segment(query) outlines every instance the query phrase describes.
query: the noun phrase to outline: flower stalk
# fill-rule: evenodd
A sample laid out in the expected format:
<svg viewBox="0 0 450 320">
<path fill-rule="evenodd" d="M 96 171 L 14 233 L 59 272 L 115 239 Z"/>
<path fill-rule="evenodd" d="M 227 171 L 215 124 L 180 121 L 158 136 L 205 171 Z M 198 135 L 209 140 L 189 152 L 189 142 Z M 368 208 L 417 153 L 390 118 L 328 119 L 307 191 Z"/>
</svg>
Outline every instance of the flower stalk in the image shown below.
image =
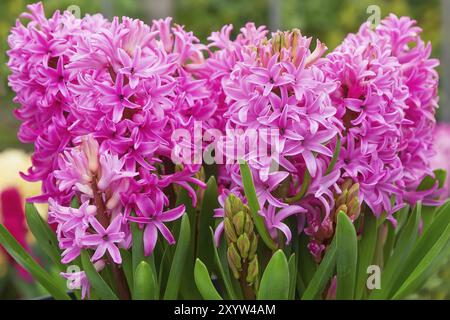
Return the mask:
<svg viewBox="0 0 450 320">
<path fill-rule="evenodd" d="M 249 208 L 243 204 L 241 200 L 232 194 L 226 200 L 225 209 L 224 230 L 228 248 L 227 253 L 228 262 L 233 274 L 234 278 L 239 281 L 241 288 L 246 299 L 255 300 L 255 289 L 259 272 L 259 267 L 257 253 L 258 239 L 254 231 L 254 225 Z"/>
</svg>

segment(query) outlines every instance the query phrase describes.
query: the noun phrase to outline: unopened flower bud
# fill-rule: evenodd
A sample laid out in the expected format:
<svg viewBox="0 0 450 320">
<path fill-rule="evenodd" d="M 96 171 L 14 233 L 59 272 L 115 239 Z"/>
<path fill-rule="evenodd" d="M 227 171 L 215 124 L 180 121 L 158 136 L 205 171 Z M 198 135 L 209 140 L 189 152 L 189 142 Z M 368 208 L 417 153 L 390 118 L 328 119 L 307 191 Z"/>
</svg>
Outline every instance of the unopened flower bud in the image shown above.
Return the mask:
<svg viewBox="0 0 450 320">
<path fill-rule="evenodd" d="M 244 260 L 246 260 L 249 255 L 249 252 L 251 244 L 247 234 L 243 233 L 245 234 L 240 235 L 236 243 L 240 253 L 241 258 Z"/>
<path fill-rule="evenodd" d="M 239 274 L 242 270 L 242 267 L 241 258 L 234 244 L 232 244 L 228 247 L 227 254 L 227 258 L 230 266 L 236 279 L 239 279 Z"/>
<path fill-rule="evenodd" d="M 225 234 L 229 242 L 235 242 L 237 241 L 237 237 L 236 232 L 233 225 L 228 217 L 227 216 L 224 220 L 224 228 Z"/>
<path fill-rule="evenodd" d="M 348 191 L 347 199 L 348 198 L 350 200 L 354 198 L 359 196 L 359 183 L 354 183 Z"/>
<path fill-rule="evenodd" d="M 232 219 L 233 224 L 235 228 L 237 235 L 240 235 L 244 233 L 245 222 L 246 218 L 246 214 L 242 211 L 236 213 Z"/>
<path fill-rule="evenodd" d="M 232 217 L 237 213 L 243 210 L 244 205 L 243 204 L 241 200 L 233 194 L 230 194 L 227 198 L 225 202 L 225 215 L 231 218 Z"/>
<path fill-rule="evenodd" d="M 360 206 L 359 199 L 356 197 L 354 197 L 348 204 L 348 210 L 347 214 L 351 219 L 353 221 L 359 217 L 360 211 Z"/>
<path fill-rule="evenodd" d="M 250 260 L 254 258 L 253 257 L 257 256 L 256 255 L 258 244 L 258 240 L 257 236 L 253 234 L 253 235 L 250 240 L 251 240 L 250 248 L 249 253 L 249 258 Z"/>
<path fill-rule="evenodd" d="M 249 262 L 246 280 L 250 285 L 253 284 L 257 277 L 259 273 L 259 264 L 257 259 L 256 256 Z"/>
<path fill-rule="evenodd" d="M 343 189 L 341 194 L 340 194 L 336 200 L 335 205 L 335 207 L 338 207 L 342 205 L 346 204 L 347 200 L 348 191 L 347 189 Z"/>
<path fill-rule="evenodd" d="M 336 212 L 336 217 L 338 213 L 341 212 L 345 212 L 343 213 L 347 214 L 348 209 L 346 205 L 344 204 L 341 205 L 337 208 L 335 212 Z"/>
<path fill-rule="evenodd" d="M 82 149 L 88 161 L 88 166 L 89 170 L 93 173 L 97 171 L 99 167 L 99 162 L 98 157 L 99 147 L 98 142 L 94 139 L 92 135 L 82 136 L 82 144 L 81 142 Z"/>
<path fill-rule="evenodd" d="M 341 184 L 341 189 L 342 191 L 347 190 L 351 187 L 352 183 L 352 180 L 350 179 L 346 179 L 342 185 Z"/>
<path fill-rule="evenodd" d="M 111 197 L 110 197 L 106 203 L 106 207 L 108 210 L 112 210 L 113 209 L 119 204 L 120 198 L 120 194 L 118 192 L 114 192 L 116 193 L 113 193 Z"/>
<path fill-rule="evenodd" d="M 247 217 L 245 220 L 244 231 L 247 235 L 249 235 L 253 233 L 254 229 L 254 224 L 251 218 Z"/>
</svg>

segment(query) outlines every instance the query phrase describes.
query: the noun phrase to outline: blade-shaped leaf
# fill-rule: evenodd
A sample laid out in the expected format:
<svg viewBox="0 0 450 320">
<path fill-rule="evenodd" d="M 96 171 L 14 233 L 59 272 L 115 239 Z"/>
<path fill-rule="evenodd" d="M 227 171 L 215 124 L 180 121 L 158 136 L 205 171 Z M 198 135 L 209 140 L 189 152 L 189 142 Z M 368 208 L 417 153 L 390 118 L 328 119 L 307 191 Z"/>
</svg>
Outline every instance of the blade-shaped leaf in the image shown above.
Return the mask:
<svg viewBox="0 0 450 320">
<path fill-rule="evenodd" d="M 59 283 L 52 278 L 28 253 L 9 232 L 4 226 L 0 224 L 0 243 L 9 254 L 13 257 L 15 261 L 28 271 L 55 299 L 70 300 L 70 298 L 67 294 L 65 288 L 62 288 Z"/>
<path fill-rule="evenodd" d="M 277 250 L 273 255 L 265 269 L 261 280 L 257 295 L 257 300 L 288 300 L 290 282 L 289 279 L 289 269 L 287 260 L 282 250 Z"/>
<path fill-rule="evenodd" d="M 289 300 L 293 300 L 295 299 L 295 295 L 297 282 L 297 261 L 295 253 L 293 253 L 290 257 L 288 262 L 290 279 L 289 290 Z"/>
<path fill-rule="evenodd" d="M 243 160 L 240 164 L 240 170 L 245 193 L 255 226 L 264 243 L 272 250 L 275 250 L 277 246 L 270 236 L 267 230 L 263 217 L 259 215 L 260 208 L 255 189 L 253 182 L 252 175 L 247 163 Z"/>
<path fill-rule="evenodd" d="M 235 300 L 237 299 L 236 293 L 234 291 L 233 287 L 228 270 L 228 267 L 226 270 L 223 266 L 217 250 L 217 248 L 214 244 L 213 248 L 214 250 L 214 259 L 219 272 L 221 278 L 225 286 L 225 288 L 230 299 Z M 213 228 L 210 228 L 211 238 L 214 243 L 214 233 L 212 229 Z"/>
<path fill-rule="evenodd" d="M 144 261 L 141 261 L 135 271 L 134 276 L 134 283 L 133 300 L 154 300 L 158 299 L 158 292 L 156 275 L 154 271 L 148 263 Z"/>
<path fill-rule="evenodd" d="M 186 214 L 189 219 L 190 233 L 189 244 L 186 255 L 183 272 L 184 276 L 179 289 L 180 294 L 184 300 L 192 300 L 201 299 L 200 293 L 199 293 L 195 284 L 194 275 L 194 268 L 196 252 L 196 245 L 199 228 L 198 221 L 199 223 L 199 212 L 196 208 L 192 206 L 192 200 L 187 190 L 183 188 L 178 192 L 177 201 L 177 205 L 184 205 L 186 210 L 185 216 Z M 176 230 L 176 227 L 181 225 L 181 221 L 177 221 L 174 230 Z"/>
<path fill-rule="evenodd" d="M 445 240 L 448 225 L 450 224 L 450 203 L 449 201 L 437 210 L 436 217 L 428 228 L 420 237 L 415 244 L 410 255 L 408 257 L 400 269 L 395 283 L 393 286 L 394 290 L 398 290 L 402 284 L 414 273 L 414 270 L 424 270 L 423 261 L 427 261 L 431 263 L 433 255 L 429 252 L 435 252 L 440 247 L 435 247 L 438 243 L 446 245 Z M 418 277 L 417 272 L 414 277 Z M 420 269 L 416 269 L 421 265 Z"/>
<path fill-rule="evenodd" d="M 90 259 L 90 254 L 85 250 L 81 250 L 81 259 L 82 265 L 91 286 L 102 300 L 118 300 L 118 297 L 116 295 L 99 273 L 98 273 Z"/>
<path fill-rule="evenodd" d="M 338 215 L 337 222 L 336 238 L 337 242 L 337 283 L 336 298 L 340 300 L 349 300 L 353 299 L 354 295 L 357 264 L 357 241 L 355 229 L 350 219 L 342 210 Z"/>
<path fill-rule="evenodd" d="M 214 176 L 211 176 L 207 183 L 207 187 L 204 194 L 202 206 L 201 211 L 199 218 L 200 219 L 198 231 L 197 244 L 197 257 L 201 259 L 207 265 L 211 267 L 213 264 L 213 247 L 214 245 L 213 240 L 210 236 L 210 227 L 214 226 L 214 219 L 213 215 L 215 209 L 219 207 L 218 198 L 217 184 Z"/>
<path fill-rule="evenodd" d="M 144 260 L 143 234 L 143 230 L 139 227 L 138 223 L 137 223 L 132 222 L 131 225 L 132 238 L 133 242 L 132 249 L 132 269 L 135 270 L 140 262 Z"/>
<path fill-rule="evenodd" d="M 179 236 L 177 242 L 176 248 L 167 282 L 166 290 L 164 294 L 164 300 L 174 300 L 178 298 L 178 294 L 180 287 L 182 277 L 185 271 L 185 264 L 188 253 L 190 243 L 191 235 L 190 224 L 188 215 L 184 214 L 181 223 L 180 231 Z"/>
<path fill-rule="evenodd" d="M 132 255 L 132 253 L 128 250 L 124 249 L 120 249 L 120 254 L 122 258 L 122 267 L 129 287 L 131 291 L 133 291 L 133 287 L 134 281 L 133 276 Z"/>
<path fill-rule="evenodd" d="M 336 163 L 339 157 L 341 148 L 341 140 L 339 136 L 336 136 L 337 140 L 336 142 L 336 146 L 334 151 L 333 156 L 328 167 L 326 171 L 326 175 L 327 175 L 333 170 Z"/>
<path fill-rule="evenodd" d="M 432 246 L 429 250 L 416 266 L 410 275 L 395 294 L 393 294 L 393 299 L 400 299 L 411 293 L 417 281 L 421 280 L 421 276 L 430 268 L 439 256 L 439 255 L 449 243 L 450 235 L 450 224 L 447 224 L 446 228 L 441 236 Z"/>
<path fill-rule="evenodd" d="M 322 260 L 314 275 L 302 296 L 301 300 L 311 300 L 319 297 L 326 285 L 333 275 L 335 269 L 336 263 L 336 237 L 335 237 L 328 248 L 323 259 Z"/>
<path fill-rule="evenodd" d="M 36 209 L 34 205 L 30 203 L 26 203 L 25 207 L 25 211 L 27 223 L 30 229 L 39 245 L 39 247 L 52 261 L 56 265 L 60 271 L 64 271 L 65 269 L 64 265 L 60 262 L 61 254 L 58 245 L 56 234 L 42 218 Z"/>
<path fill-rule="evenodd" d="M 417 238 L 421 212 L 421 204 L 419 201 L 415 207 L 406 224 L 401 231 L 392 254 L 383 269 L 381 280 L 381 289 L 372 292 L 368 299 L 384 299 L 388 298 L 394 286 L 401 269 L 400 267 L 405 261 L 412 249 Z"/>
<path fill-rule="evenodd" d="M 308 286 L 309 283 L 315 274 L 317 269 L 317 265 L 314 259 L 307 246 L 309 241 L 308 237 L 303 233 L 299 236 L 298 247 L 298 267 L 299 273 L 298 275 L 304 285 L 304 286 Z"/>
<path fill-rule="evenodd" d="M 200 293 L 202 297 L 206 300 L 223 300 L 222 298 L 215 288 L 212 282 L 207 268 L 203 262 L 199 259 L 196 259 L 196 262 L 194 270 L 194 276 L 195 282 Z"/>
<path fill-rule="evenodd" d="M 364 230 L 358 246 L 358 265 L 356 285 L 355 294 L 355 298 L 359 299 L 363 298 L 364 290 L 366 287 L 367 267 L 372 264 L 374 256 L 376 244 L 377 236 L 377 232 L 376 219 L 374 215 L 370 212 L 364 216 Z"/>
</svg>

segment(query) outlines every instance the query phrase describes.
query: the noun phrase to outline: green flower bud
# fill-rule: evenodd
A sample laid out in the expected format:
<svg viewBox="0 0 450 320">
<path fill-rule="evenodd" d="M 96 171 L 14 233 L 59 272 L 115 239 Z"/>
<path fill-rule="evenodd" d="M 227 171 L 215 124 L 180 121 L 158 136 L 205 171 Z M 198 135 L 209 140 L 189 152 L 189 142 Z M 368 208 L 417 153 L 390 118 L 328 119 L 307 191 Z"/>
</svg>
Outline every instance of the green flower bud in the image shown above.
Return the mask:
<svg viewBox="0 0 450 320">
<path fill-rule="evenodd" d="M 239 279 L 239 272 L 243 271 L 242 270 L 242 267 L 241 258 L 234 244 L 232 242 L 228 248 L 227 252 L 227 256 L 229 264 L 233 271 L 233 273 L 236 279 Z"/>
<path fill-rule="evenodd" d="M 342 211 L 343 212 L 346 214 L 347 214 L 348 209 L 346 205 L 344 204 L 341 205 L 337 208 L 335 212 L 336 212 L 336 217 L 338 213 Z"/>
<path fill-rule="evenodd" d="M 224 222 L 224 230 L 226 237 L 229 242 L 235 242 L 237 241 L 237 237 L 236 232 L 233 225 L 228 217 L 225 217 Z"/>
<path fill-rule="evenodd" d="M 244 205 L 243 204 L 241 200 L 233 194 L 230 194 L 227 198 L 225 202 L 225 215 L 231 218 L 232 217 L 237 213 L 243 210 Z"/>
<path fill-rule="evenodd" d="M 342 205 L 345 205 L 347 201 L 348 190 L 342 190 L 342 192 L 338 197 L 336 200 L 335 205 L 336 208 Z"/>
<path fill-rule="evenodd" d="M 251 236 L 249 255 L 249 260 L 252 260 L 256 255 L 258 244 L 258 240 L 257 236 L 253 234 L 252 238 Z"/>
<path fill-rule="evenodd" d="M 244 228 L 244 232 L 248 235 L 251 235 L 253 233 L 254 229 L 254 224 L 250 216 L 247 216 L 245 220 Z"/>
<path fill-rule="evenodd" d="M 360 211 L 360 206 L 359 199 L 356 197 L 354 197 L 348 204 L 348 210 L 347 214 L 353 221 L 359 217 Z"/>
<path fill-rule="evenodd" d="M 352 200 L 354 198 L 359 196 L 359 183 L 354 183 L 348 191 L 348 196 L 346 197 L 350 200 Z"/>
<path fill-rule="evenodd" d="M 346 179 L 342 185 L 341 184 L 341 189 L 342 191 L 347 190 L 350 188 L 353 183 L 354 182 L 350 179 Z"/>
<path fill-rule="evenodd" d="M 236 231 L 237 235 L 240 235 L 244 233 L 244 231 L 245 221 L 248 216 L 242 211 L 240 211 L 233 216 L 232 221 Z"/>
<path fill-rule="evenodd" d="M 251 285 L 253 284 L 257 277 L 259 273 L 259 265 L 256 255 L 250 262 L 248 266 L 246 281 Z"/>
<path fill-rule="evenodd" d="M 238 250 L 239 248 L 240 255 L 243 260 L 246 260 L 249 254 L 249 252 L 251 244 L 247 234 L 243 233 L 245 234 L 240 235 L 236 243 Z"/>
</svg>

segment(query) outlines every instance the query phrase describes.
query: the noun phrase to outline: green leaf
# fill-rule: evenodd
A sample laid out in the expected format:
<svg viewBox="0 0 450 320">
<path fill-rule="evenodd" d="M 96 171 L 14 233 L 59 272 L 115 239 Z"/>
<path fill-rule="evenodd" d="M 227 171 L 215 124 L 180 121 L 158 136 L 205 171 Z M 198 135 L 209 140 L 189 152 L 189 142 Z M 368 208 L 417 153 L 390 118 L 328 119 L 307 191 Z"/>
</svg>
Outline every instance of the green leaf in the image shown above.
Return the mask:
<svg viewBox="0 0 450 320">
<path fill-rule="evenodd" d="M 71 200 L 71 202 L 70 206 L 73 208 L 79 208 L 80 206 L 80 204 L 78 199 L 75 195 Z"/>
<path fill-rule="evenodd" d="M 214 253 L 214 259 L 219 272 L 221 278 L 225 286 L 228 295 L 231 300 L 236 300 L 237 298 L 236 294 L 234 291 L 233 286 L 231 282 L 228 267 L 228 265 L 226 265 L 226 272 L 224 267 L 221 262 L 216 245 L 215 244 L 213 245 Z M 214 232 L 212 228 L 210 227 L 211 238 L 213 242 L 214 243 Z"/>
<path fill-rule="evenodd" d="M 440 188 L 444 185 L 446 177 L 446 171 L 441 169 L 438 169 L 434 171 L 434 177 L 427 175 L 423 178 L 417 189 L 419 191 L 423 191 L 431 189 L 436 183 L 437 181 Z"/>
<path fill-rule="evenodd" d="M 384 266 L 381 279 L 381 289 L 372 292 L 368 299 L 386 299 L 389 297 L 392 290 L 397 279 L 396 278 L 401 269 L 400 266 L 404 264 L 405 261 L 412 249 L 417 238 L 421 214 L 421 204 L 419 201 L 415 207 L 406 224 L 402 229 L 398 236 L 398 239 L 394 249 L 386 265 Z"/>
<path fill-rule="evenodd" d="M 262 277 L 257 295 L 257 300 L 286 300 L 288 299 L 290 283 L 289 278 L 289 269 L 287 260 L 282 250 L 277 250 L 273 255 L 268 264 L 264 272 Z"/>
<path fill-rule="evenodd" d="M 213 248 L 214 244 L 210 234 L 209 228 L 214 225 L 214 209 L 219 208 L 218 197 L 217 184 L 214 176 L 211 176 L 207 183 L 207 187 L 204 194 L 202 206 L 199 218 L 200 220 L 198 224 L 199 227 L 197 231 L 198 232 L 196 253 L 197 251 L 197 257 L 204 261 L 206 265 L 211 266 L 213 265 Z"/>
<path fill-rule="evenodd" d="M 358 247 L 358 265 L 356 285 L 355 294 L 355 299 L 362 299 L 366 287 L 367 267 L 372 264 L 375 252 L 377 236 L 377 232 L 376 217 L 370 212 L 364 215 L 364 230 L 360 239 Z"/>
<path fill-rule="evenodd" d="M 13 257 L 15 261 L 28 271 L 55 299 L 70 300 L 70 298 L 67 294 L 65 288 L 63 288 L 36 262 L 8 231 L 4 226 L 0 224 L 0 243 L 9 254 Z"/>
<path fill-rule="evenodd" d="M 420 237 L 415 244 L 410 254 L 400 269 L 393 289 L 396 290 L 403 286 L 407 278 L 413 277 L 418 280 L 419 276 L 418 271 L 425 271 L 424 263 L 426 262 L 431 263 L 434 258 L 439 258 L 435 255 L 439 253 L 439 248 L 443 249 L 448 242 L 448 227 L 450 224 L 450 202 L 447 202 L 437 210 L 436 217 L 428 228 Z M 413 273 L 415 269 L 417 273 Z"/>
<path fill-rule="evenodd" d="M 180 285 L 179 292 L 182 298 L 188 300 L 192 300 L 201 299 L 200 293 L 199 293 L 195 284 L 194 275 L 194 267 L 195 261 L 197 236 L 199 229 L 198 221 L 199 213 L 192 205 L 192 201 L 187 190 L 183 188 L 179 192 L 177 198 L 177 205 L 184 205 L 186 209 L 185 215 L 187 215 L 189 219 L 190 233 L 189 244 L 186 255 L 183 272 L 183 280 Z M 181 225 L 181 221 L 177 221 L 174 230 Z"/>
<path fill-rule="evenodd" d="M 194 277 L 196 285 L 202 297 L 206 300 L 223 300 L 222 298 L 215 288 L 212 282 L 207 268 L 203 262 L 199 259 L 196 259 L 194 271 Z"/>
<path fill-rule="evenodd" d="M 290 279 L 289 290 L 289 297 L 290 301 L 295 299 L 295 295 L 297 282 L 297 261 L 295 253 L 293 253 L 290 257 L 288 262 Z"/>
<path fill-rule="evenodd" d="M 317 269 L 317 265 L 314 259 L 307 246 L 309 241 L 309 237 L 302 233 L 299 238 L 299 244 L 298 242 L 299 247 L 297 251 L 299 256 L 298 261 L 299 278 L 301 278 L 304 286 L 308 286 L 309 283 L 314 276 Z"/>
<path fill-rule="evenodd" d="M 325 175 L 327 175 L 333 170 L 336 163 L 340 154 L 341 146 L 341 140 L 339 136 L 340 135 L 335 136 L 337 137 L 336 146 L 334 151 L 333 156 L 327 169 Z"/>
<path fill-rule="evenodd" d="M 134 276 L 134 283 L 133 300 L 157 300 L 158 296 L 157 281 L 155 272 L 147 262 L 141 261 L 135 271 Z"/>
<path fill-rule="evenodd" d="M 180 287 L 181 279 L 185 272 L 185 264 L 188 253 L 190 243 L 191 235 L 190 224 L 188 215 L 184 213 L 181 223 L 180 231 L 178 240 L 170 271 L 167 282 L 166 290 L 164 294 L 164 300 L 174 300 L 178 298 L 178 294 Z"/>
<path fill-rule="evenodd" d="M 132 269 L 135 271 L 139 263 L 145 259 L 144 257 L 143 236 L 143 229 L 140 228 L 138 223 L 136 223 L 132 222 L 131 224 L 132 240 L 133 241 L 132 248 Z"/>
<path fill-rule="evenodd" d="M 120 249 L 120 253 L 122 258 L 122 267 L 129 287 L 132 292 L 133 290 L 133 285 L 134 283 L 133 276 L 132 255 L 130 251 L 125 249 Z"/>
<path fill-rule="evenodd" d="M 352 222 L 348 216 L 342 211 L 338 213 L 337 222 L 336 238 L 337 242 L 337 283 L 336 298 L 339 300 L 350 300 L 354 298 L 357 263 L 357 243 L 356 232 Z"/>
<path fill-rule="evenodd" d="M 380 254 L 379 259 L 380 257 L 380 265 L 386 265 L 389 260 L 392 253 L 396 239 L 396 230 L 392 223 L 388 223 L 381 227 L 379 230 L 378 234 L 379 242 L 377 245 L 379 245 Z M 383 244 L 383 236 L 387 237 Z M 386 231 L 382 228 L 386 228 Z"/>
<path fill-rule="evenodd" d="M 418 263 L 410 275 L 395 294 L 393 294 L 393 299 L 397 299 L 404 298 L 406 295 L 411 293 L 417 281 L 422 280 L 421 277 L 433 264 L 448 243 L 450 238 L 450 224 L 447 224 L 446 228 L 444 232 L 440 238 L 434 243 L 430 249 L 425 255 L 422 260 Z"/>
<path fill-rule="evenodd" d="M 244 187 L 245 194 L 247 199 L 254 223 L 259 234 L 264 243 L 272 250 L 275 250 L 277 246 L 270 236 L 267 230 L 263 217 L 258 214 L 260 209 L 259 204 L 253 182 L 252 175 L 247 163 L 244 161 L 240 163 L 240 170 Z"/>
<path fill-rule="evenodd" d="M 60 262 L 61 256 L 60 251 L 58 247 L 58 243 L 55 232 L 50 228 L 48 224 L 44 221 L 36 209 L 34 205 L 30 203 L 26 203 L 25 207 L 25 211 L 27 223 L 31 231 L 39 245 L 39 247 L 52 261 L 56 265 L 60 271 L 65 271 L 64 265 Z"/>
<path fill-rule="evenodd" d="M 91 262 L 89 253 L 85 250 L 81 250 L 81 259 L 82 265 L 91 286 L 102 300 L 118 300 L 118 298 L 111 288 L 108 285 L 105 281 L 100 275 L 95 268 L 92 262 Z"/>
<path fill-rule="evenodd" d="M 335 269 L 336 263 L 336 237 L 335 237 L 328 248 L 318 268 L 302 296 L 301 300 L 311 300 L 319 297 L 326 285 L 333 275 Z"/>
<path fill-rule="evenodd" d="M 441 169 L 436 169 L 435 171 L 434 169 L 435 178 L 438 183 L 439 188 L 442 188 L 444 186 L 447 176 L 447 172 L 445 170 Z"/>
</svg>

